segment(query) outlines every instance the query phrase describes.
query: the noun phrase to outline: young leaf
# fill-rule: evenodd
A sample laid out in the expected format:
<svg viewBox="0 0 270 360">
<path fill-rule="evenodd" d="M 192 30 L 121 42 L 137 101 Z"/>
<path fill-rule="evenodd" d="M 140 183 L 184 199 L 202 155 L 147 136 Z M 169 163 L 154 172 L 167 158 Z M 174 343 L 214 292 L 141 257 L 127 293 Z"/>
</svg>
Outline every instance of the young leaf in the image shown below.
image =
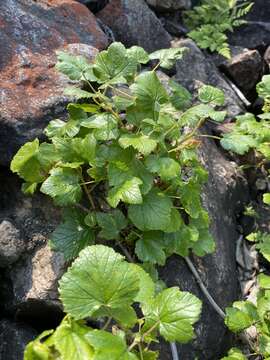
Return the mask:
<svg viewBox="0 0 270 360">
<path fill-rule="evenodd" d="M 100 237 L 105 239 L 107 240 L 118 239 L 120 231 L 126 227 L 127 225 L 127 221 L 125 217 L 122 212 L 118 209 L 116 209 L 109 213 L 102 213 L 100 212 L 96 213 L 97 222 L 98 224 L 102 229 L 100 233 L 99 234 Z"/>
<path fill-rule="evenodd" d="M 58 226 L 51 236 L 50 244 L 53 250 L 62 252 L 64 256 L 67 261 L 71 260 L 77 256 L 81 250 L 87 246 L 94 243 L 95 237 L 93 230 L 86 225 L 84 219 L 84 214 L 80 211 L 76 209 L 69 209 L 64 212 L 64 222 L 59 225 Z"/>
<path fill-rule="evenodd" d="M 64 91 L 64 93 L 65 95 L 73 98 L 74 99 L 78 100 L 83 99 L 92 98 L 96 95 L 85 90 L 83 90 L 77 87 L 67 87 Z"/>
<path fill-rule="evenodd" d="M 235 133 L 231 132 L 233 133 L 224 134 L 223 137 L 220 142 L 224 149 L 232 151 L 240 155 L 243 155 L 253 148 L 257 146 L 257 142 L 252 135 L 248 135 L 237 133 Z"/>
<path fill-rule="evenodd" d="M 172 68 L 177 60 L 182 59 L 182 58 L 184 54 L 188 49 L 184 47 L 180 48 L 174 48 L 164 49 L 158 50 L 150 54 L 149 57 L 152 60 L 158 59 L 160 62 L 160 66 L 166 69 L 168 69 Z"/>
<path fill-rule="evenodd" d="M 126 181 L 118 187 L 115 187 L 110 190 L 109 191 L 107 199 L 108 203 L 114 208 L 118 205 L 120 201 L 122 201 L 129 204 L 141 204 L 142 202 L 142 197 L 141 192 L 139 187 L 142 183 L 142 182 L 139 178 L 135 177 L 131 179 Z"/>
<path fill-rule="evenodd" d="M 233 307 L 226 308 L 226 314 L 225 323 L 231 331 L 236 332 L 242 331 L 243 330 L 251 326 L 254 322 L 258 320 L 258 316 L 257 311 L 255 305 L 247 301 L 236 301 L 238 302 L 234 302 Z"/>
<path fill-rule="evenodd" d="M 127 110 L 128 121 L 132 112 L 136 112 L 136 119 L 140 121 L 144 119 L 149 118 L 157 121 L 159 114 L 160 105 L 166 103 L 168 96 L 166 91 L 164 87 L 158 78 L 155 72 L 149 71 L 150 72 L 145 72 L 136 77 L 135 83 L 131 85 L 131 89 L 133 93 L 136 97 L 136 105 Z"/>
<path fill-rule="evenodd" d="M 83 78 L 83 74 L 87 71 L 89 71 L 92 67 L 92 66 L 86 58 L 82 56 L 75 56 L 62 51 L 57 51 L 57 54 L 58 62 L 56 65 L 57 70 L 58 70 L 67 76 L 72 80 L 82 80 Z"/>
<path fill-rule="evenodd" d="M 92 359 L 94 355 L 94 350 L 86 336 L 90 332 L 90 328 L 84 325 L 79 323 L 69 317 L 64 319 L 53 335 L 51 340 L 63 359 L 68 360 L 79 360 Z"/>
<path fill-rule="evenodd" d="M 265 204 L 270 205 L 270 193 L 267 193 L 263 194 L 263 201 Z"/>
<path fill-rule="evenodd" d="M 183 114 L 180 121 L 182 125 L 196 126 L 200 120 L 202 120 L 208 118 L 210 113 L 214 110 L 213 109 L 212 107 L 206 104 L 200 104 L 192 107 L 183 113 Z"/>
<path fill-rule="evenodd" d="M 128 77 L 132 76 L 136 73 L 138 64 L 137 59 L 131 56 L 128 56 L 127 50 L 125 48 L 120 42 L 115 42 L 109 46 L 108 50 L 103 51 L 98 54 L 93 68 L 94 75 L 95 75 L 100 83 L 113 84 L 122 83 L 126 83 Z"/>
<path fill-rule="evenodd" d="M 167 228 L 170 224 L 171 216 L 172 203 L 169 197 L 162 193 L 154 190 L 152 190 L 145 196 L 144 196 L 142 204 L 129 206 L 128 215 L 130 219 L 136 227 L 143 231 L 156 230 L 163 230 Z"/>
<path fill-rule="evenodd" d="M 102 330 L 94 330 L 85 335 L 90 344 L 94 347 L 95 351 L 95 355 L 93 359 L 96 360 L 109 360 L 107 359 L 114 360 L 139 360 L 134 354 L 130 353 L 124 339 L 118 335 L 114 335 Z"/>
<path fill-rule="evenodd" d="M 132 271 L 128 263 L 124 261 L 123 257 L 110 248 L 102 245 L 96 245 L 85 248 L 69 269 L 64 275 L 60 281 L 60 295 L 66 312 L 70 313 L 75 319 L 83 319 L 94 314 L 94 313 L 102 308 L 110 310 L 113 309 L 120 309 L 124 306 L 132 304 L 139 291 L 139 279 L 136 273 Z"/>
<path fill-rule="evenodd" d="M 136 241 L 135 252 L 139 259 L 143 262 L 148 262 L 154 264 L 165 265 L 166 255 L 164 250 L 165 244 L 163 238 L 163 233 L 159 231 L 150 231 L 148 232 L 144 232 L 139 240 Z"/>
<path fill-rule="evenodd" d="M 257 278 L 260 288 L 270 290 L 270 276 L 268 275 L 263 274 L 259 274 Z"/>
<path fill-rule="evenodd" d="M 120 137 L 119 142 L 120 146 L 124 148 L 125 149 L 130 146 L 131 146 L 137 150 L 141 153 L 146 156 L 150 154 L 150 153 L 156 149 L 157 144 L 156 140 L 152 139 L 145 135 L 127 134 Z"/>
<path fill-rule="evenodd" d="M 265 99 L 270 97 L 270 75 L 265 75 L 262 77 L 262 81 L 258 83 L 256 88 L 257 92 L 260 97 L 265 98 Z"/>
<path fill-rule="evenodd" d="M 144 303 L 150 300 L 154 297 L 155 291 L 155 285 L 152 279 L 148 273 L 140 266 L 136 264 L 130 264 L 130 265 L 133 270 L 138 276 L 140 283 L 140 289 L 137 295 L 134 300 L 137 302 Z"/>
<path fill-rule="evenodd" d="M 138 63 L 145 64 L 149 62 L 149 56 L 147 52 L 141 47 L 137 46 L 132 46 L 131 48 L 127 49 L 127 54 L 129 58 L 131 58 L 135 59 Z"/>
<path fill-rule="evenodd" d="M 178 162 L 177 163 L 174 159 L 167 157 L 160 157 L 157 155 L 151 155 L 146 159 L 145 163 L 148 170 L 152 173 L 154 173 L 158 175 L 163 180 L 170 180 L 176 177 L 180 177 L 180 174 L 181 168 Z"/>
<path fill-rule="evenodd" d="M 168 341 L 178 341 L 182 343 L 185 343 L 189 341 L 194 337 L 194 333 L 192 325 L 198 320 L 201 310 L 201 301 L 193 295 L 187 292 L 181 292 L 176 286 L 162 291 L 155 299 L 142 306 L 143 312 L 146 318 L 145 330 L 157 323 L 160 334 Z"/>
<path fill-rule="evenodd" d="M 64 206 L 68 205 L 72 205 L 76 203 L 81 200 L 82 192 L 81 187 L 79 183 L 80 177 L 78 173 L 75 169 L 67 168 L 63 168 L 57 167 L 59 168 L 54 168 L 50 171 L 50 175 L 43 183 L 41 187 L 40 191 L 52 197 L 58 205 Z"/>
<path fill-rule="evenodd" d="M 190 92 L 185 88 L 181 85 L 177 83 L 172 80 L 169 80 L 169 85 L 173 94 L 170 96 L 170 100 L 174 107 L 179 110 L 186 110 L 186 108 L 190 105 L 192 100 L 192 96 Z"/>
<path fill-rule="evenodd" d="M 221 360 L 247 360 L 246 356 L 244 356 L 242 352 L 238 349 L 237 348 L 233 348 L 228 352 L 228 356 L 222 358 Z"/>
<path fill-rule="evenodd" d="M 44 341 L 45 338 L 53 333 L 53 330 L 46 330 L 39 336 L 33 341 L 29 342 L 26 347 L 24 353 L 24 360 L 51 360 L 52 358 L 51 356 L 52 354 L 50 349 Z M 58 357 L 54 359 L 56 360 L 60 360 Z"/>
<path fill-rule="evenodd" d="M 24 144 L 19 150 L 14 157 L 11 163 L 11 171 L 17 173 L 26 181 L 31 183 L 34 182 L 39 182 L 43 180 L 42 170 L 40 163 L 38 159 L 39 145 L 39 140 L 35 139 L 34 141 Z"/>
<path fill-rule="evenodd" d="M 204 103 L 211 103 L 211 104 L 220 106 L 224 105 L 225 100 L 225 96 L 223 91 L 215 87 L 208 85 L 203 85 L 199 90 L 199 95 L 198 93 L 199 99 L 200 101 Z"/>
</svg>

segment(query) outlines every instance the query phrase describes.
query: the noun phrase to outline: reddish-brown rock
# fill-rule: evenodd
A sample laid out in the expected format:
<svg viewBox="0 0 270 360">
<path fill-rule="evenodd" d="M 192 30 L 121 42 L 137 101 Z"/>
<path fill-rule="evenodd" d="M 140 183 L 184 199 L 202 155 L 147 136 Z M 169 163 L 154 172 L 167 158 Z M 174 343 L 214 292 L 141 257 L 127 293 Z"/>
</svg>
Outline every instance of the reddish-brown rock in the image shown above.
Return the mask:
<svg viewBox="0 0 270 360">
<path fill-rule="evenodd" d="M 0 164 L 7 165 L 17 149 L 26 141 L 40 135 L 45 125 L 54 117 L 62 115 L 66 104 L 66 99 L 63 95 L 63 88 L 67 81 L 64 77 L 59 75 L 54 68 L 56 60 L 55 50 L 65 48 L 68 44 L 81 43 L 103 50 L 107 45 L 107 38 L 98 25 L 94 16 L 84 5 L 72 0 L 7 0 L 0 3 L 0 45 L 1 49 L 0 62 Z"/>
</svg>

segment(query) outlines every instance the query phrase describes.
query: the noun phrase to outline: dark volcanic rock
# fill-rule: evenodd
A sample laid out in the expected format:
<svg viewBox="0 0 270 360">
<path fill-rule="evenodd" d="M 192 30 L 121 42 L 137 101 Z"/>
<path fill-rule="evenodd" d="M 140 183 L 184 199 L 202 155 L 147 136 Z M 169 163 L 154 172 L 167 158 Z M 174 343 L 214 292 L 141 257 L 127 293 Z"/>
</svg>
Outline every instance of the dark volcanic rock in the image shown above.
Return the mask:
<svg viewBox="0 0 270 360">
<path fill-rule="evenodd" d="M 29 326 L 22 323 L 18 323 L 5 319 L 0 321 L 0 360 L 23 360 L 23 353 L 26 345 L 35 338 L 38 334 L 34 329 Z"/>
<path fill-rule="evenodd" d="M 73 0 L 41 0 L 37 1 L 29 0 L 8 0 L 0 2 L 0 45 L 3 50 L 0 57 L 0 147 L 1 155 L 0 164 L 7 165 L 19 146 L 28 140 L 40 135 L 47 122 L 55 117 L 62 117 L 67 100 L 63 95 L 63 89 L 68 81 L 57 73 L 54 67 L 56 61 L 55 50 L 64 48 L 67 44 L 82 43 L 101 49 L 105 48 L 107 44 L 107 39 L 97 23 L 95 18 L 85 6 Z"/>
<path fill-rule="evenodd" d="M 30 197 L 23 195 L 20 189 L 21 185 L 17 177 L 2 169 L 0 179 L 0 202 L 1 206 L 0 213 L 0 232 L 6 234 L 4 241 L 0 241 L 0 260 L 4 259 L 6 265 L 13 265 L 6 269 L 4 280 L 6 284 L 2 284 L 4 288 L 10 288 L 10 293 L 5 304 L 1 304 L 5 310 L 22 316 L 35 317 L 36 321 L 41 317 L 52 317 L 61 311 L 61 307 L 58 301 L 57 284 L 65 269 L 65 264 L 61 255 L 51 251 L 47 243 L 49 235 L 60 221 L 60 217 L 59 210 L 56 209 L 48 198 L 39 194 Z M 5 241 L 8 237 L 13 239 L 9 245 Z"/>
<path fill-rule="evenodd" d="M 87 6 L 91 11 L 95 13 L 103 9 L 109 1 L 110 0 L 76 0 L 79 2 Z"/>
<path fill-rule="evenodd" d="M 251 10 L 246 17 L 247 20 L 260 21 L 266 22 L 270 22 L 270 4 L 268 0 L 256 0 L 254 1 L 253 2 L 253 6 Z"/>
<path fill-rule="evenodd" d="M 254 89 L 263 74 L 264 66 L 263 60 L 260 54 L 257 50 L 251 50 L 239 47 L 232 47 L 232 57 L 229 61 L 223 57 L 219 56 L 217 61 L 214 61 L 226 75 L 231 78 L 234 83 L 247 95 L 252 89 Z"/>
<path fill-rule="evenodd" d="M 158 10 L 165 11 L 173 11 L 171 12 L 178 10 L 186 10 L 190 9 L 191 5 L 191 1 L 189 0 L 146 0 L 149 5 Z"/>
<path fill-rule="evenodd" d="M 185 54 L 181 60 L 178 60 L 176 66 L 177 72 L 174 78 L 179 83 L 192 91 L 198 87 L 198 81 L 207 84 L 215 86 L 223 90 L 226 97 L 225 107 L 229 116 L 234 116 L 240 113 L 244 110 L 241 102 L 237 95 L 218 70 L 210 58 L 205 57 L 203 53 L 192 40 L 179 40 L 176 45 L 186 47 L 190 50 Z"/>
<path fill-rule="evenodd" d="M 54 252 L 50 249 L 49 245 L 47 244 L 37 248 L 23 260 L 18 262 L 10 271 L 9 275 L 11 279 L 13 294 L 14 297 L 12 307 L 15 307 L 18 316 L 37 321 L 39 319 L 43 317 L 44 313 L 60 314 L 62 307 L 58 298 L 58 281 L 66 270 L 65 262 L 62 254 Z"/>
<path fill-rule="evenodd" d="M 144 0 L 112 0 L 97 16 L 101 21 L 111 28 L 114 34 L 116 40 L 121 42 L 129 47 L 134 45 L 138 45 L 150 52 L 154 51 L 158 49 L 170 47 L 170 42 L 171 38 L 170 36 L 163 27 L 160 21 L 147 5 Z"/>
<path fill-rule="evenodd" d="M 20 236 L 20 232 L 11 222 L 7 220 L 3 220 L 0 224 L 0 267 L 5 267 L 10 265 L 17 261 L 25 249 L 25 245 Z"/>
<path fill-rule="evenodd" d="M 270 19 L 269 22 L 261 22 L 251 21 L 244 25 L 238 28 L 232 33 L 229 34 L 229 43 L 234 46 L 238 46 L 247 48 L 252 49 L 260 49 L 258 50 L 265 49 L 270 43 Z"/>
<path fill-rule="evenodd" d="M 223 310 L 239 297 L 239 291 L 235 255 L 236 241 L 240 235 L 236 232 L 236 214 L 248 200 L 248 190 L 246 182 L 234 163 L 227 160 L 212 141 L 206 140 L 200 150 L 203 163 L 209 172 L 209 180 L 203 194 L 204 203 L 212 220 L 211 231 L 216 241 L 216 252 L 201 258 L 194 257 L 193 261 L 204 283 L 212 296 Z M 201 318 L 196 326 L 197 337 L 192 344 L 178 346 L 180 357 L 186 360 L 192 360 L 196 358 L 202 360 L 219 359 L 231 345 L 231 336 L 223 321 L 209 304 L 197 285 L 196 281 L 183 260 L 179 257 L 173 256 L 167 262 L 165 267 L 161 269 L 161 276 L 168 286 L 178 286 L 183 290 L 190 291 L 200 297 L 203 302 L 203 310 Z M 170 349 L 164 344 L 163 349 L 162 360 L 171 360 Z"/>
</svg>

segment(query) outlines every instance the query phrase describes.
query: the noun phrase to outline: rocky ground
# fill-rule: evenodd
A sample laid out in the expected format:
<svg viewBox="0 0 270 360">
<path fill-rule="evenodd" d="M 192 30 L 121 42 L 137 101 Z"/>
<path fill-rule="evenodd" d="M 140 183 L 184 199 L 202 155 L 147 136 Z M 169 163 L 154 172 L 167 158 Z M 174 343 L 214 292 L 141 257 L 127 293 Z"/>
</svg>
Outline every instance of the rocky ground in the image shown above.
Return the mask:
<svg viewBox="0 0 270 360">
<path fill-rule="evenodd" d="M 193 41 L 186 38 L 186 30 L 181 21 L 181 12 L 191 7 L 190 0 L 39 0 L 1 0 L 0 6 L 0 134 L 0 360 L 22 360 L 24 346 L 41 331 L 56 326 L 63 315 L 57 292 L 57 283 L 67 265 L 60 254 L 52 253 L 46 241 L 60 219 L 59 212 L 48 199 L 39 194 L 32 197 L 26 197 L 20 192 L 20 180 L 9 172 L 9 164 L 12 157 L 23 143 L 38 136 L 42 138 L 42 130 L 49 121 L 55 118 L 65 118 L 66 99 L 62 92 L 68 81 L 54 70 L 56 49 L 67 49 L 73 53 L 92 57 L 99 50 L 105 49 L 111 41 L 120 41 L 127 46 L 139 45 L 150 51 L 173 46 L 187 46 L 190 50 L 184 58 L 178 61 L 170 76 L 192 91 L 200 81 L 222 88 L 226 95 L 226 108 L 231 118 L 247 110 L 256 112 L 261 105 L 256 96 L 255 86 L 264 74 L 269 73 L 270 57 L 270 7 L 267 0 L 256 0 L 254 8 L 248 17 L 249 22 L 230 35 L 233 56 L 230 61 L 200 50 Z M 223 309 L 241 296 L 236 259 L 236 245 L 241 232 L 251 232 L 253 222 L 243 215 L 244 207 L 251 202 L 255 202 L 263 186 L 258 186 L 258 173 L 243 173 L 239 166 L 239 159 L 230 157 L 211 139 L 202 144 L 201 158 L 209 172 L 209 180 L 203 195 L 205 205 L 212 219 L 212 232 L 216 241 L 216 252 L 203 258 L 195 258 L 194 262 L 204 282 L 216 301 Z M 232 339 L 219 317 L 208 305 L 183 261 L 177 257 L 172 257 L 161 271 L 161 276 L 169 286 L 178 285 L 183 289 L 191 291 L 204 300 L 203 314 L 197 326 L 197 339 L 192 343 L 178 348 L 183 360 L 203 359 L 217 360 L 232 344 Z M 269 210 L 259 207 L 262 228 L 269 228 Z M 161 360 L 171 359 L 169 349 L 165 344 L 162 348 Z M 219 132 L 219 128 L 212 128 L 208 131 Z"/>
</svg>

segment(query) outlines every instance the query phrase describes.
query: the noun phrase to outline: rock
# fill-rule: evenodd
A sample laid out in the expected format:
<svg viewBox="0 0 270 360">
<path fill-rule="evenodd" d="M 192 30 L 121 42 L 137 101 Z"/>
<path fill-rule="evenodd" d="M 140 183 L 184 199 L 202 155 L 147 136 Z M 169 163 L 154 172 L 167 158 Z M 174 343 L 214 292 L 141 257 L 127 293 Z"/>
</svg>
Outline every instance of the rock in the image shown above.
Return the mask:
<svg viewBox="0 0 270 360">
<path fill-rule="evenodd" d="M 105 7 L 109 0 L 76 0 L 79 2 L 85 5 L 94 13 L 95 13 L 99 11 L 103 8 Z"/>
<path fill-rule="evenodd" d="M 14 301 L 13 305 L 17 310 L 19 316 L 28 316 L 32 317 L 33 307 L 37 313 L 38 309 L 42 312 L 53 309 L 61 311 L 62 307 L 58 298 L 58 281 L 64 273 L 66 269 L 65 262 L 62 254 L 53 252 L 48 244 L 44 244 L 34 250 L 34 252 L 27 256 L 24 260 L 20 261 L 10 270 L 9 275 L 11 279 L 13 289 Z"/>
<path fill-rule="evenodd" d="M 104 23 L 112 29 L 116 40 L 122 42 L 125 46 L 129 47 L 136 45 L 143 47 L 146 51 L 151 52 L 162 48 L 166 48 L 170 47 L 170 42 L 171 38 L 170 36 L 163 27 L 160 21 L 156 16 L 149 8 L 143 0 L 139 0 L 135 1 L 131 0 L 112 0 L 102 11 L 97 14 L 98 18 Z"/>
<path fill-rule="evenodd" d="M 246 95 L 252 90 L 253 90 L 263 74 L 264 66 L 263 60 L 260 54 L 257 50 L 251 50 L 239 47 L 232 47 L 232 59 L 228 60 L 220 56 L 219 55 L 219 60 L 215 62 L 220 68 L 240 89 Z"/>
<path fill-rule="evenodd" d="M 25 253 L 33 251 L 35 247 L 43 245 L 47 237 L 55 228 L 60 221 L 60 213 L 59 209 L 55 208 L 49 198 L 41 194 L 36 194 L 33 196 L 26 196 L 21 191 L 21 182 L 18 177 L 7 170 L 1 169 L 0 176 L 0 186 L 1 190 L 0 195 L 0 223 L 8 219 L 9 223 L 12 223 L 13 233 L 15 233 L 15 229 L 19 232 L 21 241 L 18 244 L 17 250 L 23 257 Z"/>
<path fill-rule="evenodd" d="M 203 192 L 203 201 L 212 221 L 211 230 L 216 242 L 216 249 L 214 253 L 201 258 L 193 257 L 193 262 L 208 290 L 217 303 L 223 310 L 239 297 L 239 288 L 235 256 L 236 242 L 239 236 L 236 230 L 236 215 L 249 200 L 247 183 L 235 163 L 228 161 L 212 140 L 205 140 L 200 150 L 202 161 L 209 173 L 209 180 Z M 173 256 L 167 262 L 166 266 L 160 270 L 161 276 L 168 286 L 178 286 L 183 290 L 189 291 L 200 297 L 203 302 L 203 311 L 200 319 L 196 326 L 196 339 L 190 344 L 177 346 L 182 359 L 189 360 L 198 359 L 203 360 L 220 359 L 231 345 L 232 336 L 226 328 L 222 319 L 209 304 L 197 285 L 196 281 L 181 257 Z M 166 360 L 172 359 L 168 345 L 163 345 L 161 359 Z"/>
<path fill-rule="evenodd" d="M 246 19 L 250 21 L 255 21 L 270 22 L 270 9 L 268 1 L 264 0 L 255 0 L 257 1 L 253 1 L 253 6 L 250 12 L 247 14 Z"/>
<path fill-rule="evenodd" d="M 264 59 L 269 68 L 270 71 L 270 46 L 269 46 L 266 51 L 264 55 Z"/>
<path fill-rule="evenodd" d="M 192 40 L 186 39 L 180 40 L 174 45 L 181 47 L 186 47 L 190 50 L 184 55 L 182 59 L 177 61 L 176 66 L 177 72 L 173 79 L 191 91 L 197 88 L 198 82 L 216 86 L 224 91 L 226 99 L 225 107 L 229 116 L 235 116 L 244 111 L 242 103 L 232 88 L 218 70 L 210 58 L 205 57 L 203 53 Z"/>
<path fill-rule="evenodd" d="M 0 360 L 23 360 L 23 353 L 26 345 L 35 338 L 38 334 L 34 329 L 27 325 L 22 323 L 17 323 L 6 319 L 0 320 Z"/>
<path fill-rule="evenodd" d="M 158 10 L 165 11 L 172 11 L 172 12 L 176 10 L 186 10 L 190 9 L 191 5 L 191 1 L 189 0 L 146 0 L 149 5 Z"/>
<path fill-rule="evenodd" d="M 266 48 L 270 43 L 270 22 L 250 21 L 248 23 L 238 28 L 232 33 L 228 34 L 229 39 L 229 43 L 233 46 L 238 46 L 247 48 L 252 49 L 257 49 L 262 50 Z"/>
<path fill-rule="evenodd" d="M 63 116 L 67 99 L 63 95 L 63 89 L 67 84 L 66 78 L 57 73 L 54 67 L 56 60 L 55 50 L 64 48 L 67 44 L 80 43 L 102 49 L 107 46 L 107 39 L 97 23 L 95 18 L 84 5 L 72 0 L 41 0 L 37 2 L 33 0 L 7 0 L 0 3 L 0 47 L 5 50 L 0 59 L 0 79 L 1 83 L 0 96 L 0 150 L 2 155 L 0 159 L 0 165 L 7 165 L 18 148 L 27 141 L 42 134 L 42 130 L 51 119 Z"/>
<path fill-rule="evenodd" d="M 188 31 L 186 27 L 182 24 L 182 17 L 181 12 L 177 11 L 173 12 L 174 13 L 168 12 L 159 14 L 159 18 L 165 29 L 168 33 L 175 37 L 182 37 L 187 35 Z"/>
<path fill-rule="evenodd" d="M 61 307 L 57 301 L 57 282 L 60 276 L 63 274 L 65 265 L 61 255 L 52 252 L 47 243 L 49 235 L 55 228 L 60 221 L 60 215 L 59 210 L 54 207 L 50 199 L 38 193 L 32 197 L 26 196 L 20 191 L 21 184 L 17 176 L 1 169 L 0 178 L 0 202 L 1 206 L 0 211 L 0 221 L 9 232 L 10 236 L 12 234 L 17 242 L 16 249 L 12 242 L 11 246 L 12 249 L 13 261 L 15 256 L 20 258 L 2 273 L 2 282 L 0 291 L 6 292 L 4 302 L 1 296 L 0 307 L 6 312 L 23 316 L 33 317 L 33 321 L 38 322 L 38 319 L 43 318 L 42 322 L 49 322 L 49 327 L 55 324 L 60 315 Z M 7 256 L 9 246 L 5 253 L 5 260 L 12 261 Z M 9 219 L 9 223 L 4 220 Z"/>
<path fill-rule="evenodd" d="M 8 266 L 12 264 L 19 259 L 20 255 L 24 252 L 25 248 L 24 247 L 25 245 L 20 236 L 20 232 L 9 220 L 5 220 L 0 223 L 0 267 L 4 267 Z"/>
</svg>

